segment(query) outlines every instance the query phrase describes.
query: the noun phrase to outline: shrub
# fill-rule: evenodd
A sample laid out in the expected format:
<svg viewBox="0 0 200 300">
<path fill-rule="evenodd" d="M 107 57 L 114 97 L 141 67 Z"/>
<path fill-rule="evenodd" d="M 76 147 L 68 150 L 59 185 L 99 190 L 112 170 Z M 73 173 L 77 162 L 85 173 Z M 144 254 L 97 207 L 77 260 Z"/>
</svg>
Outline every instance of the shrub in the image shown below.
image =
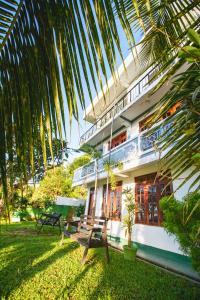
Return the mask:
<svg viewBox="0 0 200 300">
<path fill-rule="evenodd" d="M 183 251 L 191 257 L 193 266 L 200 273 L 200 192 L 194 192 L 189 194 L 182 200 L 184 201 L 179 201 L 172 197 L 166 197 L 162 198 L 160 202 L 160 206 L 163 212 L 164 216 L 164 226 L 166 230 L 170 233 L 175 235 Z"/>
<path fill-rule="evenodd" d="M 84 205 L 80 205 L 77 207 L 76 208 L 75 212 L 77 217 L 81 217 L 79 216 L 84 215 L 85 210 L 85 206 Z"/>
</svg>

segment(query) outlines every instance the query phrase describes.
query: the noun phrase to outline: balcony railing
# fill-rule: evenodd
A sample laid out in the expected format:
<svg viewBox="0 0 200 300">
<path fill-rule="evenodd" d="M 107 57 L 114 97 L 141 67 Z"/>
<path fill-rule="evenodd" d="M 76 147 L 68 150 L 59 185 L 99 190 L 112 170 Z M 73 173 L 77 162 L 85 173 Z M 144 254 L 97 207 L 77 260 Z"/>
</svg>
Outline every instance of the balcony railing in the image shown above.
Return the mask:
<svg viewBox="0 0 200 300">
<path fill-rule="evenodd" d="M 154 143 L 158 138 L 163 137 L 172 132 L 173 128 L 172 123 L 169 123 L 164 125 L 161 124 L 158 129 L 151 133 L 148 131 L 138 135 L 138 137 L 128 140 L 122 144 L 115 148 L 111 150 L 110 157 L 110 161 L 116 163 L 120 162 L 125 163 L 129 161 L 132 161 L 138 158 L 138 159 L 144 154 L 150 154 L 153 147 Z M 73 182 L 75 183 L 82 180 L 87 178 L 95 174 L 95 163 L 94 161 L 80 168 L 75 171 L 74 178 Z M 98 160 L 98 172 L 100 173 L 104 171 L 104 165 L 109 159 L 109 153 L 106 153 L 103 157 Z"/>
<path fill-rule="evenodd" d="M 122 112 L 129 104 L 134 102 L 148 87 L 152 85 L 152 84 L 156 79 L 152 80 L 158 70 L 158 67 L 156 67 L 143 77 L 128 93 L 124 96 L 107 112 L 90 128 L 81 136 L 80 141 L 80 145 L 84 144 L 88 139 L 92 136 L 106 124 L 114 117 Z"/>
<path fill-rule="evenodd" d="M 135 138 L 130 140 L 129 140 L 124 143 L 120 145 L 115 149 L 112 149 L 110 155 L 110 161 L 115 162 L 113 163 L 123 162 L 123 163 L 133 158 L 137 155 L 138 151 L 138 137 Z M 76 170 L 74 176 L 74 180 L 72 181 L 76 182 L 95 174 L 95 163 L 93 160 L 92 162 Z M 104 171 L 104 165 L 109 159 L 109 153 L 108 153 L 98 160 L 98 172 L 100 172 Z"/>
</svg>

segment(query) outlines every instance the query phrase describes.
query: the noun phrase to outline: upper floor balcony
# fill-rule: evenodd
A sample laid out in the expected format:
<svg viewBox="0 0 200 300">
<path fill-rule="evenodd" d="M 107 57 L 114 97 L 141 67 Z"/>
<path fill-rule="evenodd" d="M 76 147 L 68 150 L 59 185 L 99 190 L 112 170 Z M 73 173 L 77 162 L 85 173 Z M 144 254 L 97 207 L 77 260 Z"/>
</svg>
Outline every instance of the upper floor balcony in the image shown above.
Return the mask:
<svg viewBox="0 0 200 300">
<path fill-rule="evenodd" d="M 99 178 L 106 178 L 107 174 L 104 169 L 105 162 L 111 161 L 115 164 L 120 163 L 119 162 L 123 164 L 123 171 L 119 172 L 125 172 L 132 169 L 144 164 L 149 163 L 155 160 L 159 159 L 159 153 L 156 153 L 153 147 L 156 140 L 164 134 L 167 134 L 173 130 L 172 123 L 165 125 L 161 125 L 155 132 L 151 133 L 147 130 L 143 132 L 121 144 L 104 155 L 97 161 L 97 168 L 95 166 L 96 161 L 92 161 L 86 165 L 76 170 L 74 174 L 73 183 L 74 186 L 83 184 L 91 182 L 95 180 L 95 175 L 96 169 L 98 170 Z"/>
<path fill-rule="evenodd" d="M 166 92 L 166 88 L 165 84 L 158 92 L 156 92 L 153 96 L 148 94 L 156 85 L 161 78 L 153 79 L 155 74 L 159 70 L 154 68 L 142 77 L 134 84 L 130 88 L 119 100 L 114 101 L 112 105 L 96 122 L 96 123 L 83 134 L 80 139 L 80 146 L 86 143 L 93 145 L 95 145 L 102 141 L 102 137 L 106 138 L 109 136 L 111 123 L 113 122 L 113 132 L 123 126 L 128 122 L 132 122 L 132 120 L 143 113 L 159 100 L 162 95 Z"/>
</svg>

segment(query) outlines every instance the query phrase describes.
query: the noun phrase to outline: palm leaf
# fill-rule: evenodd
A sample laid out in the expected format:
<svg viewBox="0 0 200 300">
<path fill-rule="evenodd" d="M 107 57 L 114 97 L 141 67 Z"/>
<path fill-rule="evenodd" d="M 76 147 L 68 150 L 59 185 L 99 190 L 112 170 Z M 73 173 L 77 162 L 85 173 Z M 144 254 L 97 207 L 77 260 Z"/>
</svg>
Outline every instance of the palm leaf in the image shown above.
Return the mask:
<svg viewBox="0 0 200 300">
<path fill-rule="evenodd" d="M 26 165 L 30 166 L 34 176 L 34 157 L 39 155 L 40 151 L 38 147 L 42 146 L 44 158 L 46 162 L 46 141 L 48 140 L 52 155 L 52 136 L 59 136 L 61 140 L 66 126 L 66 115 L 64 107 L 67 103 L 71 123 L 72 115 L 78 120 L 78 108 L 80 103 L 81 107 L 85 109 L 85 97 L 83 84 L 85 80 L 91 102 L 92 100 L 92 85 L 98 91 L 98 84 L 103 90 L 103 80 L 107 81 L 108 68 L 114 76 L 117 52 L 122 55 L 113 3 L 108 3 L 104 0 L 96 1 L 63 0 L 59 1 L 53 0 L 5 0 L 0 2 L 0 104 L 1 124 L 1 135 L 0 152 L 2 181 L 5 187 L 7 179 L 12 175 L 7 172 L 8 164 L 12 164 L 13 156 L 17 157 L 19 171 L 21 178 L 27 179 L 26 172 Z M 133 41 L 131 28 L 126 25 L 126 33 L 130 42 Z M 125 14 L 120 12 L 120 18 L 127 21 Z"/>
</svg>

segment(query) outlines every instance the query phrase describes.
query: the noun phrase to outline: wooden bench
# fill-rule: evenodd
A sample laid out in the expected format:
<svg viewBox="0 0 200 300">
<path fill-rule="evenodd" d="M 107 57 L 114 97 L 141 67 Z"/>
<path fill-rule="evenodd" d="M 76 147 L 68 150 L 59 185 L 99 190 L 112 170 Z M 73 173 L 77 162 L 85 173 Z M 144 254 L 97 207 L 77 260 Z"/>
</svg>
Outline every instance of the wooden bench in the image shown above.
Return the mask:
<svg viewBox="0 0 200 300">
<path fill-rule="evenodd" d="M 46 225 L 54 227 L 58 226 L 61 234 L 61 226 L 60 222 L 61 214 L 55 213 L 42 213 L 40 218 L 36 220 L 36 227 L 38 231 L 38 234 L 42 229 L 44 225 Z"/>
<path fill-rule="evenodd" d="M 85 216 L 81 216 L 79 221 L 69 221 L 65 222 L 64 227 L 64 229 L 62 241 L 63 241 L 64 236 L 70 237 L 71 238 L 76 241 L 81 245 L 85 247 L 85 248 L 82 260 L 82 264 L 86 263 L 85 262 L 88 251 L 91 248 L 97 248 L 104 247 L 105 249 L 106 258 L 107 264 L 109 261 L 109 256 L 107 238 L 107 222 L 106 218 L 99 217 L 95 217 L 84 215 Z M 74 228 L 73 232 L 70 231 L 70 227 Z"/>
</svg>

